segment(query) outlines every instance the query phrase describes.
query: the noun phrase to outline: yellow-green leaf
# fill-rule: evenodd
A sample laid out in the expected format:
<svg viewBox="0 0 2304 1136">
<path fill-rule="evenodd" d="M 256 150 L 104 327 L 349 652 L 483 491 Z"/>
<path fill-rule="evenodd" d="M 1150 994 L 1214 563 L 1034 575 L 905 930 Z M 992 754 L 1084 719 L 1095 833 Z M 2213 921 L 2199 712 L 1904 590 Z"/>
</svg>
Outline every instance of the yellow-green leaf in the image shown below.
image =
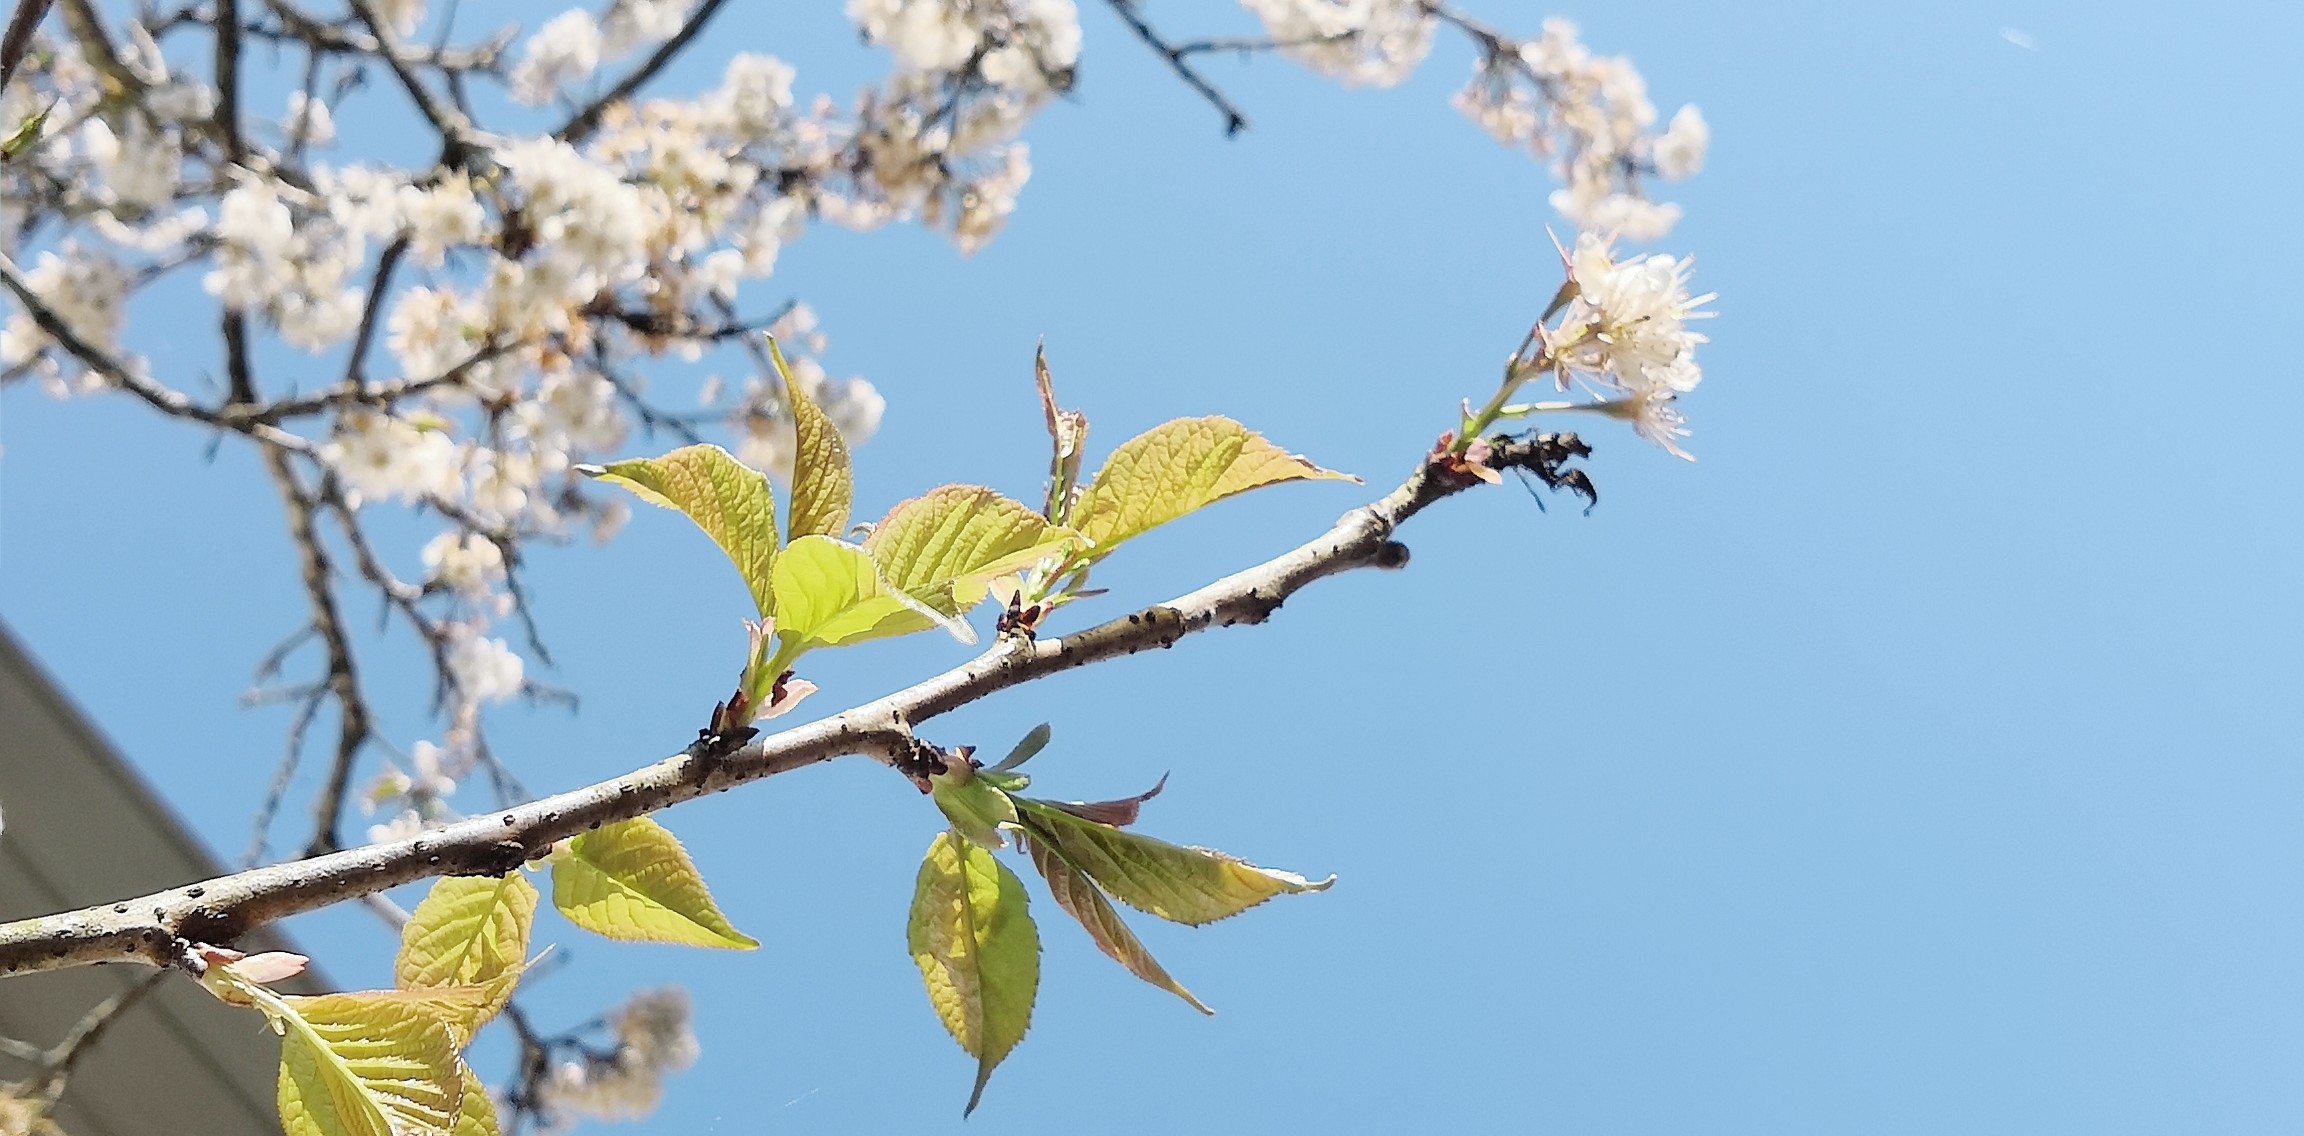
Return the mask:
<svg viewBox="0 0 2304 1136">
<path fill-rule="evenodd" d="M 718 446 L 701 444 L 680 448 L 657 458 L 631 459 L 600 467 L 584 467 L 602 480 L 623 484 L 644 500 L 683 512 L 722 548 L 739 571 L 763 616 L 774 613 L 769 574 L 779 544 L 772 491 L 767 476 L 746 466 Z"/>
<path fill-rule="evenodd" d="M 897 504 L 864 541 L 890 585 L 947 616 L 959 616 L 984 598 L 989 582 L 1082 543 L 1078 532 L 1051 524 L 1038 512 L 985 486 L 949 485 Z"/>
<path fill-rule="evenodd" d="M 1042 841 L 1024 841 L 1034 864 L 1048 884 L 1053 899 L 1085 928 L 1098 948 L 1133 974 L 1155 987 L 1170 991 L 1204 1014 L 1213 1015 L 1214 1011 L 1171 977 L 1129 929 L 1095 883 Z"/>
<path fill-rule="evenodd" d="M 524 967 L 539 892 L 517 870 L 501 878 L 451 877 L 439 879 L 402 928 L 402 945 L 395 961 L 395 982 L 400 988 L 482 985 Z"/>
<path fill-rule="evenodd" d="M 793 540 L 811 533 L 839 537 L 847 528 L 854 489 L 850 455 L 843 436 L 792 373 L 773 337 L 767 341 L 794 421 L 795 445 L 787 534 Z"/>
<path fill-rule="evenodd" d="M 1227 497 L 1265 485 L 1308 479 L 1358 480 L 1282 450 L 1236 421 L 1220 416 L 1172 420 L 1123 443 L 1104 463 L 1068 516 L 1071 524 L 1094 543 L 1093 556 L 1102 557 L 1119 543 Z"/>
<path fill-rule="evenodd" d="M 341 995 L 374 1002 L 410 1006 L 431 1014 L 448 1026 L 459 1050 L 470 1043 L 481 1027 L 494 1016 L 509 998 L 520 971 L 507 971 L 486 985 L 459 985 L 357 992 Z"/>
<path fill-rule="evenodd" d="M 40 139 L 44 128 L 58 102 L 52 101 L 48 105 L 20 123 L 4 140 L 0 140 L 0 161 L 12 160 L 21 155 Z"/>
<path fill-rule="evenodd" d="M 988 848 L 1005 848 L 1007 843 L 999 830 L 1002 825 L 1014 825 L 1018 819 L 1016 808 L 1008 794 L 994 784 L 999 775 L 988 776 L 970 767 L 953 772 L 933 775 L 929 778 L 934 802 L 957 830 L 973 842 Z"/>
<path fill-rule="evenodd" d="M 460 1105 L 451 1129 L 450 1136 L 500 1136 L 501 1131 L 492 1100 L 485 1087 L 468 1065 L 459 1060 L 458 1066 L 462 1087 Z"/>
<path fill-rule="evenodd" d="M 960 1046 L 978 1060 L 978 1073 L 965 1111 L 972 1112 L 992 1071 L 1016 1045 L 1029 1027 L 1039 972 L 1039 939 L 1027 908 L 1027 897 L 1020 879 L 989 852 L 952 832 L 938 834 L 920 867 L 908 925 L 908 946 L 922 974 L 931 1005 Z"/>
<path fill-rule="evenodd" d="M 759 943 L 734 929 L 713 901 L 700 874 L 676 838 L 655 821 L 642 817 L 611 824 L 571 839 L 566 853 L 553 859 L 553 903 L 560 912 L 581 927 L 610 938 L 677 943 L 719 948 L 754 949 Z"/>
<path fill-rule="evenodd" d="M 857 546 L 818 534 L 796 539 L 779 557 L 772 574 L 778 612 L 777 633 L 787 659 L 806 649 L 842 645 L 912 632 L 943 625 L 968 642 L 974 637 L 963 622 L 951 620 L 891 586 L 881 575 L 871 555 Z"/>
<path fill-rule="evenodd" d="M 1292 873 L 1262 868 L 1218 852 L 1176 845 L 1078 817 L 1041 801 L 1018 797 L 1015 802 L 1033 840 L 1046 843 L 1116 899 L 1153 915 L 1193 926 L 1228 917 L 1280 894 L 1325 890 L 1335 878 L 1314 882 Z"/>
<path fill-rule="evenodd" d="M 446 1023 L 421 1004 L 342 994 L 316 997 L 281 997 L 266 1002 L 283 1032 L 278 1104 L 284 1129 L 289 1136 L 448 1136 L 461 1106 L 464 1087 L 452 1031 Z"/>
</svg>

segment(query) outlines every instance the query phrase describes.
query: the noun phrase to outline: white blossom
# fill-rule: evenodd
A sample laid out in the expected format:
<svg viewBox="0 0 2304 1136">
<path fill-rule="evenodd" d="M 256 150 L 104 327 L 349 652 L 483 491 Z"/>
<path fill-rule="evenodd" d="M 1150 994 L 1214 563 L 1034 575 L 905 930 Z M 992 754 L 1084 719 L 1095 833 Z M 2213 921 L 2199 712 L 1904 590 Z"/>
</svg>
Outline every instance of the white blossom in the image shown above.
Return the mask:
<svg viewBox="0 0 2304 1136">
<path fill-rule="evenodd" d="M 1660 176 L 1673 180 L 1685 179 L 1701 171 L 1705 159 L 1710 137 L 1708 125 L 1696 106 L 1691 104 L 1681 108 L 1671 120 L 1665 132 L 1654 142 L 1653 163 Z"/>
<path fill-rule="evenodd" d="M 506 576 L 502 550 L 495 542 L 478 533 L 445 532 L 435 537 L 422 548 L 421 559 L 427 571 L 428 580 L 467 596 L 476 597 L 485 594 Z"/>
<path fill-rule="evenodd" d="M 513 69 L 510 76 L 512 98 L 525 105 L 541 105 L 551 102 L 565 85 L 589 78 L 602 60 L 602 31 L 588 11 L 573 8 L 547 22 L 525 43 L 521 60 Z"/>
<path fill-rule="evenodd" d="M 456 637 L 450 645 L 447 660 L 449 673 L 462 696 L 474 704 L 508 700 L 521 692 L 524 680 L 524 662 L 502 639 L 483 637 L 475 633 L 467 632 Z"/>
<path fill-rule="evenodd" d="M 1711 294 L 1692 298 L 1687 287 L 1692 261 L 1648 254 L 1617 261 L 1609 239 L 1587 234 L 1580 237 L 1570 262 L 1577 293 L 1563 314 L 1560 329 L 1553 337 L 1561 346 L 1555 362 L 1568 372 L 1628 393 L 1692 391 L 1702 378 L 1693 354 L 1706 337 L 1688 329 L 1688 322 L 1714 313 L 1695 310 L 1715 297 Z"/>
<path fill-rule="evenodd" d="M 117 260 L 68 241 L 59 252 L 42 252 L 24 275 L 30 288 L 55 315 L 81 339 L 108 352 L 115 350 L 123 318 L 122 302 L 128 293 L 128 271 Z M 0 370 L 28 364 L 53 342 L 47 332 L 40 328 L 29 312 L 18 308 L 0 330 Z"/>
<path fill-rule="evenodd" d="M 338 421 L 336 433 L 318 449 L 321 457 L 359 498 L 414 500 L 432 496 L 450 496 L 459 484 L 456 447 L 443 430 L 387 413 L 363 411 L 345 415 Z"/>
<path fill-rule="evenodd" d="M 1391 86 L 1403 81 L 1430 51 L 1434 21 L 1421 0 L 1241 0 L 1264 23 L 1267 33 L 1293 58 L 1349 85 Z"/>
<path fill-rule="evenodd" d="M 313 146 L 327 146 L 337 137 L 331 109 L 324 102 L 309 98 L 302 89 L 290 91 L 287 113 L 282 122 L 282 130 L 291 138 L 299 138 Z"/>
<path fill-rule="evenodd" d="M 617 1047 L 607 1055 L 588 1054 L 556 1066 L 538 1088 L 547 1111 L 611 1121 L 638 1119 L 653 1111 L 661 1099 L 664 1074 L 692 1066 L 700 1051 L 692 1028 L 689 996 L 677 987 L 667 987 L 638 993 L 609 1018 Z"/>
<path fill-rule="evenodd" d="M 600 54 L 608 58 L 619 57 L 644 44 L 667 40 L 679 32 L 694 5 L 694 0 L 616 0 L 603 21 Z"/>
</svg>

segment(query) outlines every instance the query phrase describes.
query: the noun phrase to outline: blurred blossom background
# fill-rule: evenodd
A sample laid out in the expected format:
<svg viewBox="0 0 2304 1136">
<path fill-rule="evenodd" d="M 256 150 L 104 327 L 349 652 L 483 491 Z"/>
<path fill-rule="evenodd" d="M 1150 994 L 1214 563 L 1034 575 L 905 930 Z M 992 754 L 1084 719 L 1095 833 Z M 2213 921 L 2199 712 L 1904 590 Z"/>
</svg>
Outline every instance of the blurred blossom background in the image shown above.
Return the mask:
<svg viewBox="0 0 2304 1136">
<path fill-rule="evenodd" d="M 678 101 L 600 116 L 578 149 L 534 137 L 498 150 L 517 226 L 464 174 L 410 187 L 377 171 L 436 162 L 442 143 L 383 71 L 334 107 L 302 96 L 299 53 L 250 44 L 242 106 L 266 146 L 332 166 L 326 185 L 215 184 L 201 219 L 171 220 L 169 148 L 104 127 L 68 140 L 125 222 L 85 239 L 164 250 L 207 232 L 215 254 L 121 298 L 136 271 L 37 244 L 6 251 L 76 318 L 205 405 L 229 389 L 215 304 L 258 313 L 250 359 L 274 396 L 339 382 L 374 255 L 405 236 L 394 303 L 375 323 L 371 382 L 455 380 L 390 414 L 342 406 L 304 435 L 396 579 L 434 584 L 426 639 L 371 586 L 347 585 L 341 603 L 374 720 L 347 842 L 489 807 L 488 754 L 534 794 L 608 778 L 683 746 L 743 663 L 745 588 L 686 520 L 565 486 L 570 463 L 668 450 L 697 429 L 765 469 L 789 466 L 789 425 L 749 333 L 768 325 L 856 447 L 859 518 L 952 480 L 1037 500 L 1048 459 L 1031 358 L 1044 338 L 1060 398 L 1090 415 L 1089 459 L 1168 417 L 1223 413 L 1369 485 L 1293 484 L 1226 503 L 1131 544 L 1056 632 L 1168 597 L 1292 547 L 1407 473 L 1520 343 L 1585 229 L 1707 302 L 1701 372 L 1595 370 L 1566 397 L 1637 401 L 1623 416 L 1544 419 L 1590 440 L 1597 508 L 1504 483 L 1416 517 L 1406 572 L 1349 574 L 1307 590 L 1272 621 L 1018 688 L 933 723 L 932 737 L 1000 752 L 1039 721 L 1055 727 L 1035 788 L 1095 800 L 1170 779 L 1144 830 L 1341 882 L 1207 929 L 1134 923 L 1169 970 L 1221 1013 L 1206 1020 L 1115 968 L 1042 900 L 1043 982 L 1031 1033 L 994 1079 L 976 1124 L 1006 1131 L 1948 1132 L 2294 1132 L 2304 1121 L 2304 948 L 2298 472 L 2299 366 L 2279 342 L 2304 238 L 2291 198 L 2304 17 L 2286 6 L 1808 5 L 1621 4 L 1587 10 L 1466 2 L 1555 76 L 1590 78 L 1588 122 L 1545 120 L 1524 82 L 1482 68 L 1478 39 L 1377 4 L 1347 44 L 1312 0 L 1130 9 L 1179 38 L 1271 34 L 1293 53 L 1191 57 L 1248 124 L 1238 134 L 1104 3 L 1011 3 L 1013 53 L 983 58 L 924 2 L 730 6 L 642 94 Z M 556 959 L 520 996 L 542 1029 L 596 1028 L 552 1073 L 571 1115 L 616 1116 L 630 1133 L 954 1131 L 973 1070 L 930 1013 L 901 936 L 915 865 L 942 818 L 873 762 L 838 761 L 665 813 L 756 954 L 606 943 L 542 917 Z M 263 456 L 54 367 L 11 298 L 0 355 L 0 615 L 224 860 L 240 861 L 296 705 L 240 706 L 258 660 L 306 620 L 294 546 Z M 549 132 L 680 26 L 684 4 L 624 3 L 594 15 L 508 2 L 460 18 L 521 25 L 475 104 L 499 130 Z M 808 718 L 886 693 L 968 657 L 947 638 L 921 636 L 810 657 Z M 386 983 L 394 937 L 351 904 L 287 925 L 335 981 Z M 265 855 L 300 849 L 324 754 L 293 782 Z M 984 77 L 938 126 L 889 126 L 950 96 L 921 77 L 965 63 Z M 488 1036 L 473 1067 L 498 1086 L 514 1054 Z M 642 199 L 605 162 L 682 189 Z M 440 13 L 382 3 L 420 41 Z M 779 177 L 730 168 L 729 131 Z M 162 52 L 205 69 L 191 33 Z M 482 530 L 520 535 L 513 564 Z"/>
</svg>

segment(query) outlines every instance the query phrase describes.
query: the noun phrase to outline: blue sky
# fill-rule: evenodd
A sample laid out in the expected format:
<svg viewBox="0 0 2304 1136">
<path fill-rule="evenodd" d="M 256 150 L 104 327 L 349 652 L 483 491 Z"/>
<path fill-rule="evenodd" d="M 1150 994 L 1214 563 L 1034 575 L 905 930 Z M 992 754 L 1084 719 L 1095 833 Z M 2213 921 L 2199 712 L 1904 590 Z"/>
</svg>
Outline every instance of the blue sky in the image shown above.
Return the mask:
<svg viewBox="0 0 2304 1136">
<path fill-rule="evenodd" d="M 1221 1012 L 1206 1020 L 1113 967 L 1044 903 L 1044 982 L 1034 1027 L 969 1125 L 998 1132 L 1316 1129 L 1614 1133 L 2289 1132 L 2304 1124 L 2304 920 L 2296 444 L 2300 366 L 2287 342 L 2304 233 L 2292 209 L 2304 18 L 2286 6 L 1948 5 L 1485 7 L 1516 28 L 1566 14 L 1598 50 L 1632 54 L 1662 108 L 1699 102 L 1716 141 L 1673 240 L 1719 293 L 1688 466 L 1611 429 L 1592 429 L 1600 508 L 1539 510 L 1517 486 L 1445 503 L 1412 523 L 1410 569 L 1337 578 L 1293 600 L 1275 621 L 1022 688 L 934 723 L 935 738 L 999 748 L 1042 719 L 1056 726 L 1035 787 L 1070 796 L 1119 795 L 1172 775 L 1145 828 L 1341 882 L 1199 931 L 1137 923 L 1169 969 Z M 891 403 L 884 431 L 859 453 L 860 513 L 952 479 L 1036 493 L 1044 460 L 1029 355 L 1044 335 L 1064 398 L 1093 416 L 1092 454 L 1173 415 L 1225 412 L 1372 484 L 1281 487 L 1160 531 L 1099 574 L 1115 594 L 1083 619 L 1168 596 L 1293 545 L 1401 475 L 1485 380 L 1554 287 L 1543 174 L 1446 108 L 1469 58 L 1451 43 L 1404 89 L 1348 93 L 1276 59 L 1211 68 L 1256 122 L 1237 140 L 1093 4 L 1082 89 L 1034 128 L 1034 179 L 1007 234 L 972 260 L 923 232 L 810 233 L 748 304 L 805 296 L 824 316 L 833 371 L 872 377 Z M 297 620 L 292 562 L 257 466 L 117 399 L 56 404 L 27 389 L 0 400 L 0 613 L 221 854 L 239 854 L 286 715 L 234 707 L 250 664 Z M 638 986 L 677 980 L 698 991 L 703 1058 L 638 1133 L 957 1131 L 971 1067 L 932 1019 L 901 938 L 913 868 L 940 820 L 899 778 L 849 760 L 669 812 L 735 923 L 766 944 L 749 956 L 608 944 L 541 922 L 571 962 L 531 992 L 543 1025 L 570 1025 Z M 676 750 L 737 666 L 744 595 L 723 562 L 677 516 L 647 512 L 612 546 L 542 555 L 533 587 L 578 714 L 499 712 L 495 738 L 535 789 L 574 787 Z M 794 60 L 803 91 L 849 92 L 877 66 L 832 9 L 738 11 L 664 90 L 695 89 L 740 47 Z M 826 709 L 878 695 L 965 657 L 925 635 L 823 660 Z M 383 983 L 391 942 L 365 914 L 331 912 L 292 927 L 340 982 Z M 206 361 L 213 331 L 145 308 L 143 350 Z M 430 734 L 405 675 L 385 726 L 402 744 Z"/>
</svg>

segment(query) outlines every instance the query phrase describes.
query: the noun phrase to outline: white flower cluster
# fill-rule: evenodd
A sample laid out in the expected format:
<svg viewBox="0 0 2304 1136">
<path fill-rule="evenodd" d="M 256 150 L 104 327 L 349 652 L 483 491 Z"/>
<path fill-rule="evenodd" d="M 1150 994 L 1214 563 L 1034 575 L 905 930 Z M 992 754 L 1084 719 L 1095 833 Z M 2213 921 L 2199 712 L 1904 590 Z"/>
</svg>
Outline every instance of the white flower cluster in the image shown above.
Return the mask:
<svg viewBox="0 0 2304 1136">
<path fill-rule="evenodd" d="M 829 170 L 815 204 L 822 217 L 852 228 L 865 229 L 912 217 L 949 228 L 962 251 L 977 251 L 1002 227 L 1030 173 L 1029 150 L 1016 135 L 1053 96 L 1071 87 L 1082 36 L 1074 0 L 849 0 L 848 13 L 868 40 L 888 47 L 897 65 L 884 90 L 868 96 L 849 123 L 827 120 L 828 132 L 863 161 L 845 173 Z"/>
<path fill-rule="evenodd" d="M 228 306 L 266 313 L 285 341 L 316 352 L 351 336 L 362 312 L 362 295 L 353 285 L 353 277 L 365 264 L 365 244 L 316 202 L 305 201 L 301 220 L 285 196 L 293 191 L 274 179 L 250 175 L 222 196 L 213 236 L 216 241 L 215 266 L 204 279 L 205 288 Z"/>
<path fill-rule="evenodd" d="M 1694 352 L 1708 338 L 1690 329 L 1689 322 L 1715 313 L 1698 310 L 1715 295 L 1690 296 L 1688 283 L 1693 266 L 1689 259 L 1643 254 L 1618 261 L 1610 239 L 1585 234 L 1569 257 L 1574 295 L 1564 309 L 1556 329 L 1547 332 L 1545 357 L 1564 390 L 1578 382 L 1602 396 L 1601 402 L 1562 409 L 1590 409 L 1630 421 L 1636 433 L 1679 457 L 1693 460 L 1677 441 L 1688 434 L 1675 400 L 1702 380 Z"/>
<path fill-rule="evenodd" d="M 1681 108 L 1662 135 L 1651 134 L 1657 115 L 1642 77 L 1626 57 L 1596 56 L 1580 42 L 1574 24 L 1558 19 L 1546 21 L 1539 39 L 1491 49 L 1477 65 L 1473 80 L 1455 97 L 1457 107 L 1497 139 L 1551 157 L 1564 187 L 1552 195 L 1551 204 L 1581 230 L 1614 233 L 1638 242 L 1665 236 L 1681 215 L 1677 205 L 1652 201 L 1640 192 L 1637 176 L 1645 171 L 1670 180 L 1691 176 L 1702 167 L 1710 130 L 1694 106 Z"/>
<path fill-rule="evenodd" d="M 581 1117 L 610 1121 L 638 1119 L 653 1111 L 661 1099 L 665 1074 L 691 1067 L 701 1051 L 692 1029 L 690 996 L 674 986 L 639 992 L 609 1018 L 616 1048 L 605 1054 L 587 1052 L 555 1066 L 538 1088 L 544 1113 L 560 1118 Z"/>
<path fill-rule="evenodd" d="M 1389 87 L 1404 81 L 1431 51 L 1435 20 L 1422 0 L 1240 0 L 1263 23 L 1271 39 L 1292 58 L 1345 84 Z"/>
<path fill-rule="evenodd" d="M 43 252 L 25 275 L 30 286 L 47 302 L 47 306 L 75 335 L 109 352 L 116 348 L 123 320 L 123 303 L 129 291 L 128 271 L 117 260 L 69 241 L 59 251 Z M 63 373 L 45 353 L 54 341 L 29 312 L 18 308 L 0 328 L 0 370 L 39 366 L 51 383 L 62 387 Z"/>
</svg>

